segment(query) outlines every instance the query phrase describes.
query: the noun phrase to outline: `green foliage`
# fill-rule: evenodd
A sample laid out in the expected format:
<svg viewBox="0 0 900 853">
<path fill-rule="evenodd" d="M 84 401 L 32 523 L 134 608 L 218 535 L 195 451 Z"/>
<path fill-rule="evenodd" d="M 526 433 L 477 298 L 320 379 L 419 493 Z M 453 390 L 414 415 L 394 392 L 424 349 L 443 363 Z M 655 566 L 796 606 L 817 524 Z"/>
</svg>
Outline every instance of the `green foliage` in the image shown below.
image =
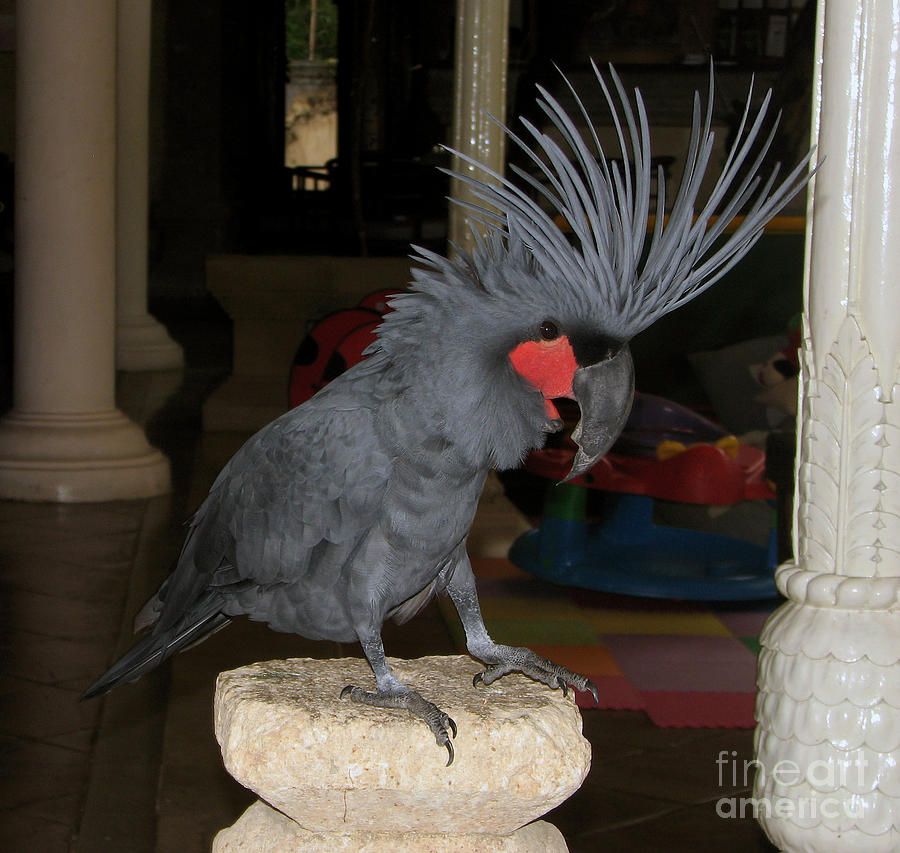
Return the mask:
<svg viewBox="0 0 900 853">
<path fill-rule="evenodd" d="M 316 0 L 315 50 L 314 56 L 310 56 L 309 45 L 312 0 L 285 0 L 286 48 L 288 60 L 306 60 L 310 59 L 325 60 L 337 58 L 337 41 L 338 11 L 336 5 L 330 0 Z"/>
</svg>

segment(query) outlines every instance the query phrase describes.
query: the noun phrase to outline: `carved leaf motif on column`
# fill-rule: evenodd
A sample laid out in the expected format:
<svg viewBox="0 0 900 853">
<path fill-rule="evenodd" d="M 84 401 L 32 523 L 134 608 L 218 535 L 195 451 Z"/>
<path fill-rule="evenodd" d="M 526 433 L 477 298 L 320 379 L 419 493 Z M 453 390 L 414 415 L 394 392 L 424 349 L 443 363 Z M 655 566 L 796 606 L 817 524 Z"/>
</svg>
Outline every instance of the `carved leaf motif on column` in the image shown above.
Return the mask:
<svg viewBox="0 0 900 853">
<path fill-rule="evenodd" d="M 866 577 L 877 575 L 883 548 L 897 549 L 898 533 L 891 530 L 885 516 L 890 514 L 884 503 L 884 482 L 885 414 L 874 359 L 854 317 L 848 315 L 823 365 L 821 377 L 810 379 L 806 399 L 809 409 L 805 451 L 801 466 L 801 477 L 806 498 L 802 519 L 808 551 L 805 556 L 821 570 Z"/>
</svg>

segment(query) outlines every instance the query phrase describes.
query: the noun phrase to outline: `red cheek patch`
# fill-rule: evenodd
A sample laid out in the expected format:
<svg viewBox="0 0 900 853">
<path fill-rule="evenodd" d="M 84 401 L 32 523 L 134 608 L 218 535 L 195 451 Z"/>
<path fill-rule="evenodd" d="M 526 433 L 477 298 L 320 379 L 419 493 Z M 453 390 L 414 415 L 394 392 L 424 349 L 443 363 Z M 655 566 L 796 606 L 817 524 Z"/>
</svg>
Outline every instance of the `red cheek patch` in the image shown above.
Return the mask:
<svg viewBox="0 0 900 853">
<path fill-rule="evenodd" d="M 577 363 L 570 343 L 565 335 L 552 341 L 527 341 L 518 345 L 508 355 L 514 369 L 546 398 L 563 397 L 572 397 L 572 382 Z"/>
</svg>

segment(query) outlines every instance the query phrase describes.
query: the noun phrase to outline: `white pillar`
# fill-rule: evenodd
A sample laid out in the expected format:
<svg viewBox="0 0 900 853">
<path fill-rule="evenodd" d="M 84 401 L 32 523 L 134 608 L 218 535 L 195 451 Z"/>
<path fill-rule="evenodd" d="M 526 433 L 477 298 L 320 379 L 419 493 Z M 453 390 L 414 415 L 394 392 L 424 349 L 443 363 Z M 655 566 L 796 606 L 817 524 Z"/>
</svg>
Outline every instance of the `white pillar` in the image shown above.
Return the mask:
<svg viewBox="0 0 900 853">
<path fill-rule="evenodd" d="M 182 367 L 184 361 L 181 347 L 170 338 L 165 328 L 147 312 L 149 124 L 151 0 L 119 0 L 117 8 L 116 135 L 116 364 L 121 370 L 150 370 Z"/>
<path fill-rule="evenodd" d="M 807 259 L 805 320 L 794 532 L 795 560 L 777 569 L 777 586 L 789 600 L 768 621 L 761 638 L 756 744 L 759 769 L 755 792 L 765 830 L 782 851 L 886 853 L 900 849 L 900 386 L 900 106 L 900 0 L 819 0 L 813 132 L 822 164 L 813 185 Z"/>
<path fill-rule="evenodd" d="M 499 174 L 504 174 L 506 153 L 506 135 L 489 116 L 501 122 L 506 122 L 509 16 L 509 0 L 457 0 L 454 69 L 454 93 L 452 135 L 452 145 L 455 150 L 470 156 Z M 451 245 L 469 251 L 474 244 L 474 236 L 467 212 L 451 202 L 449 211 L 448 238 Z M 491 471 L 485 483 L 483 499 L 504 500 L 504 490 L 495 473 Z M 451 198 L 477 202 L 470 189 L 457 179 L 451 179 Z M 454 156 L 453 170 L 484 180 L 484 173 Z"/>
<path fill-rule="evenodd" d="M 115 298 L 114 197 L 116 0 L 19 0 L 16 9 L 17 104 L 16 108 L 15 361 L 13 409 L 0 423 L 0 497 L 27 500 L 89 501 L 140 497 L 163 493 L 170 483 L 167 458 L 149 446 L 141 430 L 115 408 L 114 328 Z"/>
<path fill-rule="evenodd" d="M 475 158 L 481 163 L 503 175 L 505 165 L 505 134 L 488 118 L 488 114 L 502 122 L 506 120 L 506 97 L 508 52 L 509 0 L 457 0 L 454 76 L 454 108 L 451 145 L 457 150 Z M 453 244 L 465 249 L 472 246 L 472 236 L 466 211 L 451 203 L 449 223 L 449 239 Z M 452 198 L 474 200 L 467 188 L 455 179 L 451 186 Z M 453 169 L 484 179 L 484 174 L 454 157 Z"/>
</svg>

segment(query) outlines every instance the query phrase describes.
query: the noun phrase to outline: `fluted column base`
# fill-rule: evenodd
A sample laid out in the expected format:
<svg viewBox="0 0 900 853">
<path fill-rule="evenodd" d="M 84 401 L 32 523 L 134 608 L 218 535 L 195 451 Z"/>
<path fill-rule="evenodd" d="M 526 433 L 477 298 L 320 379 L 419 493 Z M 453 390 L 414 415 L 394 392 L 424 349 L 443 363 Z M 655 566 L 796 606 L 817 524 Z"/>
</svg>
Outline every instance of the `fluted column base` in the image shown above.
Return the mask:
<svg viewBox="0 0 900 853">
<path fill-rule="evenodd" d="M 789 601 L 771 616 L 762 632 L 757 709 L 755 798 L 760 821 L 770 839 L 785 853 L 889 853 L 900 849 L 900 681 L 900 653 L 896 644 L 900 631 L 900 609 L 890 606 L 896 599 L 898 578 L 844 578 L 821 576 L 808 587 L 803 602 Z M 881 601 L 886 607 L 867 609 L 812 606 L 807 599 L 821 597 L 826 589 L 845 591 L 871 607 Z M 782 592 L 797 578 L 797 566 L 785 565 L 778 572 Z"/>
<path fill-rule="evenodd" d="M 170 488 L 170 471 L 168 458 L 148 444 L 142 431 L 119 411 L 114 410 L 79 414 L 10 412 L 0 422 L 0 498 L 26 501 L 93 502 L 149 497 L 167 493 Z"/>
<path fill-rule="evenodd" d="M 146 313 L 119 318 L 116 327 L 116 366 L 118 370 L 133 371 L 163 370 L 183 367 L 184 357 L 181 346 L 172 339 L 164 326 L 150 314 Z"/>
</svg>

